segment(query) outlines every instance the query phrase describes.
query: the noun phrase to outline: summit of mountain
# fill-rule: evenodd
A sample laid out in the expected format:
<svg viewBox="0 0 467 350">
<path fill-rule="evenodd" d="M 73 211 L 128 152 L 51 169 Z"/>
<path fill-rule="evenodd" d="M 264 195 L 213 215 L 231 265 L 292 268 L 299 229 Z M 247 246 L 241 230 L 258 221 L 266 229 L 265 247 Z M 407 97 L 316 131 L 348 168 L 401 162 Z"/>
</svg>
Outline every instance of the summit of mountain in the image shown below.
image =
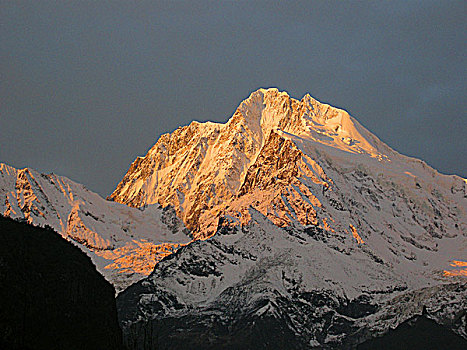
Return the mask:
<svg viewBox="0 0 467 350">
<path fill-rule="evenodd" d="M 280 226 L 317 224 L 342 231 L 342 227 L 334 227 L 339 219 L 333 211 L 335 206 L 345 208 L 352 199 L 381 217 L 395 217 L 392 203 L 386 202 L 379 192 L 403 192 L 419 219 L 408 219 L 416 226 L 429 226 L 438 236 L 446 233 L 432 220 L 435 213 L 433 206 L 444 194 L 465 193 L 465 180 L 459 177 L 442 175 L 421 161 L 401 155 L 386 145 L 361 125 L 344 110 L 321 103 L 307 94 L 300 101 L 275 88 L 257 90 L 241 103 L 233 115 L 225 124 L 194 122 L 162 136 L 144 157 L 138 157 L 110 197 L 114 201 L 134 207 L 142 207 L 157 203 L 163 206 L 172 206 L 196 238 L 207 238 L 215 232 L 222 216 L 245 224 L 248 216 L 247 210 L 251 205 Z M 450 222 L 453 232 L 465 232 L 465 206 L 462 200 L 452 205 L 462 212 L 459 222 Z M 358 227 L 359 223 L 346 217 L 345 228 Z M 349 210 L 338 210 L 339 216 Z M 431 203 L 421 208 L 423 202 Z M 406 210 L 399 207 L 398 212 Z"/>
</svg>

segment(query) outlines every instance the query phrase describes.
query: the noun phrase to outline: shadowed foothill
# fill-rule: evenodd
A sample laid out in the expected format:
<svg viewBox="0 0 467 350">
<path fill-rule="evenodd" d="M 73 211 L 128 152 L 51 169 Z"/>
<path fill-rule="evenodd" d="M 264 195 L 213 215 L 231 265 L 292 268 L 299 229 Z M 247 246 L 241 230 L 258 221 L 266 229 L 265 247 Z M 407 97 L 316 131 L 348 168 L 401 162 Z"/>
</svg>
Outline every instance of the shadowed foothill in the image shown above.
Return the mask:
<svg viewBox="0 0 467 350">
<path fill-rule="evenodd" d="M 0 349 L 122 349 L 122 335 L 118 325 L 114 296 L 116 291 L 97 271 L 89 258 L 77 248 L 50 229 L 36 227 L 0 216 Z"/>
</svg>

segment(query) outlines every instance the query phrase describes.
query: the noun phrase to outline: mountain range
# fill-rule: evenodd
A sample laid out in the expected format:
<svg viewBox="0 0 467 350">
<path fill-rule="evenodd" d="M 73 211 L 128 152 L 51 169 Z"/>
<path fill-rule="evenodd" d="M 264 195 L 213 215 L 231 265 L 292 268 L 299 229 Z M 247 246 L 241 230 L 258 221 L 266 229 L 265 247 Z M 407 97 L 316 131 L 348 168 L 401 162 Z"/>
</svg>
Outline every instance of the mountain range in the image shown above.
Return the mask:
<svg viewBox="0 0 467 350">
<path fill-rule="evenodd" d="M 226 123 L 194 122 L 162 136 L 144 157 L 138 157 L 107 201 L 63 176 L 40 174 L 30 169 L 18 170 L 4 164 L 0 165 L 0 211 L 5 215 L 39 225 L 49 225 L 88 254 L 98 269 L 118 290 L 117 307 L 126 345 L 135 349 L 170 348 L 301 348 L 351 348 L 404 322 L 425 310 L 428 317 L 467 339 L 467 181 L 459 176 L 441 174 L 422 161 L 399 154 L 367 130 L 345 111 L 320 102 L 307 94 L 300 101 L 272 88 L 257 90 L 244 100 Z"/>
</svg>

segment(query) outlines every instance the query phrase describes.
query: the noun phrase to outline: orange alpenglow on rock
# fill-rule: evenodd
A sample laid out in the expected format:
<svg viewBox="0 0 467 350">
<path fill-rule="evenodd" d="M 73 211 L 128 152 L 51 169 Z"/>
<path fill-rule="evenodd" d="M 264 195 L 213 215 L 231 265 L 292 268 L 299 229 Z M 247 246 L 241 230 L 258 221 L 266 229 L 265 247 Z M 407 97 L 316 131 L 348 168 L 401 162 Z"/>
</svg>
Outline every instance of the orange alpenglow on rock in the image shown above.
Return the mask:
<svg viewBox="0 0 467 350">
<path fill-rule="evenodd" d="M 349 225 L 353 236 L 357 241 L 360 244 L 366 243 L 364 241 L 359 235 L 356 228 L 351 224 Z"/>
<path fill-rule="evenodd" d="M 462 276 L 467 277 L 467 261 L 465 261 L 453 260 L 450 264 L 450 266 L 454 267 L 454 269 L 448 270 L 444 270 L 444 275 L 447 276 Z"/>
<path fill-rule="evenodd" d="M 96 255 L 113 262 L 103 267 L 106 269 L 112 269 L 119 273 L 137 273 L 146 276 L 152 272 L 156 264 L 165 257 L 175 252 L 179 248 L 186 244 L 175 244 L 165 243 L 157 245 L 143 240 L 139 241 L 134 240 L 133 243 L 123 247 L 112 250 L 95 251 Z"/>
</svg>

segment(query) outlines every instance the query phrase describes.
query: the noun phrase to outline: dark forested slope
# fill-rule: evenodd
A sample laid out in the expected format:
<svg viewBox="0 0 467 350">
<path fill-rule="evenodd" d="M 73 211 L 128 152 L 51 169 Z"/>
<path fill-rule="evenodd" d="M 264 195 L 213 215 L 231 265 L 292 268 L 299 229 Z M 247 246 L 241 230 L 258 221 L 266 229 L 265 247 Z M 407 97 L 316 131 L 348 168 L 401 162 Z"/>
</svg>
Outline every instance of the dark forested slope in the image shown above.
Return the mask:
<svg viewBox="0 0 467 350">
<path fill-rule="evenodd" d="M 395 329 L 390 331 L 383 336 L 371 339 L 357 347 L 358 350 L 370 350 L 374 349 L 387 350 L 395 350 L 399 349 L 414 350 L 418 349 L 429 350 L 445 349 L 456 350 L 467 349 L 467 341 L 447 328 L 423 316 L 416 316 L 401 324 Z"/>
<path fill-rule="evenodd" d="M 115 290 L 96 270 L 90 259 L 76 247 L 51 230 L 32 226 L 25 223 L 20 223 L 0 216 L 0 348 L 5 349 L 118 349 L 122 347 L 121 332 L 118 326 L 114 295 Z"/>
</svg>

